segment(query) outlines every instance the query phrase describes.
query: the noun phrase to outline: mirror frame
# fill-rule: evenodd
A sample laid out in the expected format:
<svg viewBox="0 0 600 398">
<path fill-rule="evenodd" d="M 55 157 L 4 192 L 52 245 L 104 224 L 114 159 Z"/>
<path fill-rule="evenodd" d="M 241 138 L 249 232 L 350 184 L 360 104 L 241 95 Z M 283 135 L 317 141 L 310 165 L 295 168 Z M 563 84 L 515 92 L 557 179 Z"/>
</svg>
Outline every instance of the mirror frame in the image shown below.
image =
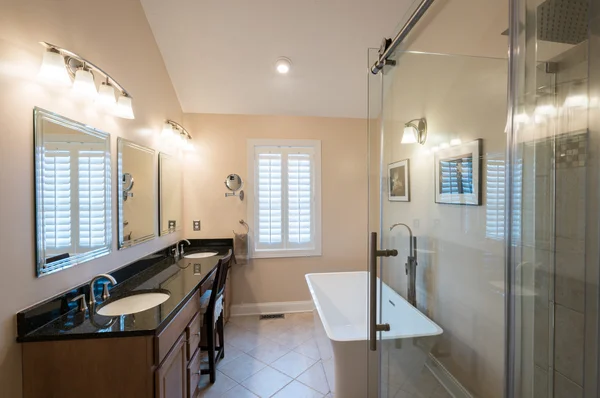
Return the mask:
<svg viewBox="0 0 600 398">
<path fill-rule="evenodd" d="M 112 199 L 111 164 L 111 145 L 110 134 L 95 128 L 35 106 L 33 114 L 34 146 L 34 175 L 35 227 L 36 249 L 35 257 L 36 265 L 36 276 L 39 277 L 51 274 L 106 255 L 112 252 Z M 106 207 L 109 213 L 106 219 L 106 246 L 86 253 L 81 253 L 60 261 L 54 266 L 47 266 L 45 253 L 44 212 L 42 187 L 44 180 L 41 170 L 43 170 L 43 150 L 44 142 L 43 137 L 42 124 L 45 120 L 90 135 L 103 139 L 105 144 L 106 165 L 105 169 L 106 187 Z"/>
<path fill-rule="evenodd" d="M 182 230 L 183 218 L 183 207 L 181 210 L 181 215 L 182 219 L 179 225 L 176 225 L 175 230 L 170 230 L 167 224 L 167 228 L 163 230 L 161 224 L 163 210 L 162 209 L 163 205 L 162 190 L 162 183 L 161 174 L 164 160 L 167 159 L 174 161 L 178 161 L 174 156 L 167 154 L 163 152 L 159 152 L 158 159 L 158 218 L 158 222 L 159 236 L 165 236 L 176 232 Z M 183 180 L 182 182 L 182 190 L 183 188 Z M 183 191 L 182 193 L 182 200 L 183 198 Z M 182 169 L 180 166 L 180 172 Z"/>
<path fill-rule="evenodd" d="M 117 170 L 117 215 L 118 237 L 118 250 L 123 250 L 156 238 L 157 220 L 154 220 L 154 226 L 151 234 L 143 236 L 139 238 L 125 242 L 122 221 L 121 217 L 125 215 L 122 214 L 123 200 L 123 182 L 122 178 L 123 174 L 123 168 L 121 156 L 124 146 L 132 147 L 152 155 L 153 163 L 151 172 L 154 177 L 154 161 L 156 152 L 154 149 L 137 144 L 124 138 L 118 137 L 117 142 L 117 161 L 118 165 Z M 156 196 L 154 198 L 155 186 L 152 187 L 152 192 L 154 199 L 154 207 L 156 210 Z M 153 177 L 153 183 L 156 184 L 156 181 Z M 157 214 L 154 210 L 152 214 Z"/>
</svg>

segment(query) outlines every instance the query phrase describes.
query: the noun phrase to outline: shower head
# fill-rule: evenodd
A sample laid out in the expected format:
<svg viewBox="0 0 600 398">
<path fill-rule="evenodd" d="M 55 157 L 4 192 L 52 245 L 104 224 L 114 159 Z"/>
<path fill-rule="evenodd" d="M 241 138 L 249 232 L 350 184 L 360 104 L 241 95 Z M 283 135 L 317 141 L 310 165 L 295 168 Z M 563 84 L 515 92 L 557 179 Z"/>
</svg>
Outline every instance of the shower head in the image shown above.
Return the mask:
<svg viewBox="0 0 600 398">
<path fill-rule="evenodd" d="M 537 36 L 539 40 L 575 45 L 587 40 L 588 28 L 588 0 L 546 0 L 537 7 Z"/>
</svg>

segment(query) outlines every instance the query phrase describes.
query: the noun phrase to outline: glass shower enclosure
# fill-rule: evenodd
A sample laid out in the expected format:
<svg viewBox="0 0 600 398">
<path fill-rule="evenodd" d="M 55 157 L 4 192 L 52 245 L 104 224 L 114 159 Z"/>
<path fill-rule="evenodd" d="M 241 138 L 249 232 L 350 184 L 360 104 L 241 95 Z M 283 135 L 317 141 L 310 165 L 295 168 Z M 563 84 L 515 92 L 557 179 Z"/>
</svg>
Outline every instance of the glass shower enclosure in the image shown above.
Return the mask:
<svg viewBox="0 0 600 398">
<path fill-rule="evenodd" d="M 598 283 L 600 272 L 600 212 L 598 155 L 600 151 L 600 2 L 556 0 L 512 0 L 509 33 L 510 55 L 508 59 L 411 51 L 401 45 L 394 51 L 379 74 L 369 74 L 369 231 L 373 240 L 370 288 L 375 290 L 375 303 L 370 309 L 375 328 L 369 327 L 369 367 L 379 370 L 369 374 L 369 397 L 457 397 L 589 398 L 598 396 Z M 377 50 L 369 50 L 369 67 L 378 59 Z"/>
</svg>

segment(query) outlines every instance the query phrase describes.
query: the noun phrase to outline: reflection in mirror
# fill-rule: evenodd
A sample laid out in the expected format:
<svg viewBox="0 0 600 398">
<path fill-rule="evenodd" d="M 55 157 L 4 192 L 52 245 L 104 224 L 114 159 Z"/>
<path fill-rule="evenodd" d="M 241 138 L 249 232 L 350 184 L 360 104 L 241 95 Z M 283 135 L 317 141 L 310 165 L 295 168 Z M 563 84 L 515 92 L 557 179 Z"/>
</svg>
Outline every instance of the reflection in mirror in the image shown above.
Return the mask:
<svg viewBox="0 0 600 398">
<path fill-rule="evenodd" d="M 154 178 L 154 150 L 144 147 L 123 139 L 118 138 L 118 174 L 119 178 L 118 201 L 119 249 L 127 248 L 154 238 L 155 234 L 156 216 Z"/>
<path fill-rule="evenodd" d="M 242 179 L 239 175 L 235 174 L 231 174 L 226 177 L 225 183 L 226 187 L 231 191 L 235 192 L 241 189 L 243 183 Z"/>
<path fill-rule="evenodd" d="M 34 109 L 36 211 L 36 264 L 37 276 L 45 275 L 108 254 L 111 250 L 112 237 L 111 232 L 110 157 L 110 136 L 106 133 L 39 108 Z"/>
<path fill-rule="evenodd" d="M 180 164 L 177 159 L 163 153 L 159 153 L 159 192 L 160 204 L 159 209 L 160 231 L 161 236 L 174 232 L 181 229 L 182 217 L 182 173 Z"/>
</svg>

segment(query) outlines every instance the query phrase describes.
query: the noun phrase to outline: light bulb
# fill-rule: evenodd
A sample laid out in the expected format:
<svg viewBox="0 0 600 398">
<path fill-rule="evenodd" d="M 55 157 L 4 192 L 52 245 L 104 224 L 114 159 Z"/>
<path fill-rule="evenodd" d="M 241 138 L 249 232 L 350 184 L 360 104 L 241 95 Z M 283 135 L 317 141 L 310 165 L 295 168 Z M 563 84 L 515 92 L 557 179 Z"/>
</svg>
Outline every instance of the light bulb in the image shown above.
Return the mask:
<svg viewBox="0 0 600 398">
<path fill-rule="evenodd" d="M 431 148 L 431 152 L 433 153 L 438 152 L 440 148 L 437 146 L 435 146 Z"/>
<path fill-rule="evenodd" d="M 125 94 L 121 94 L 118 99 L 115 112 L 116 116 L 126 119 L 135 119 L 132 107 L 132 101 L 131 97 L 130 97 Z"/>
<path fill-rule="evenodd" d="M 410 125 L 405 125 L 403 134 L 401 142 L 401 144 L 412 144 L 417 143 L 417 137 L 416 137 L 418 133 L 417 129 L 414 126 Z"/>
<path fill-rule="evenodd" d="M 72 90 L 78 96 L 90 99 L 94 99 L 98 93 L 95 85 L 94 78 L 93 74 L 88 70 L 81 68 L 76 71 L 75 75 L 75 79 Z"/>
<path fill-rule="evenodd" d="M 291 62 L 288 58 L 282 57 L 277 60 L 275 65 L 276 67 L 277 72 L 281 74 L 286 74 L 290 71 L 291 67 Z"/>
<path fill-rule="evenodd" d="M 42 64 L 37 78 L 47 83 L 60 86 L 70 86 L 72 82 L 65 64 L 64 58 L 60 53 L 53 49 L 48 49 L 44 54 Z"/>
<path fill-rule="evenodd" d="M 441 143 L 439 147 L 441 148 L 439 149 L 445 149 L 449 148 L 450 145 L 447 143 Z"/>
<path fill-rule="evenodd" d="M 192 142 L 191 143 L 191 138 L 190 140 L 189 138 L 185 140 L 184 146 L 183 148 L 185 152 L 191 152 L 195 151 L 195 148 Z"/>
<path fill-rule="evenodd" d="M 113 111 L 116 104 L 116 100 L 114 92 L 114 88 L 109 83 L 103 82 L 100 87 L 98 91 L 98 96 L 96 99 L 96 104 L 103 110 L 107 112 Z"/>
<path fill-rule="evenodd" d="M 450 144 L 450 146 L 456 146 L 461 145 L 462 142 L 460 138 L 454 138 L 456 139 L 451 139 Z"/>
</svg>

